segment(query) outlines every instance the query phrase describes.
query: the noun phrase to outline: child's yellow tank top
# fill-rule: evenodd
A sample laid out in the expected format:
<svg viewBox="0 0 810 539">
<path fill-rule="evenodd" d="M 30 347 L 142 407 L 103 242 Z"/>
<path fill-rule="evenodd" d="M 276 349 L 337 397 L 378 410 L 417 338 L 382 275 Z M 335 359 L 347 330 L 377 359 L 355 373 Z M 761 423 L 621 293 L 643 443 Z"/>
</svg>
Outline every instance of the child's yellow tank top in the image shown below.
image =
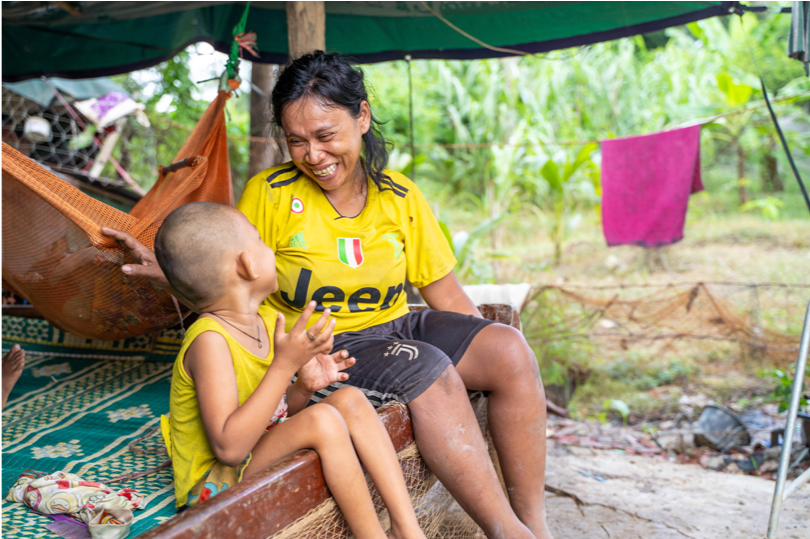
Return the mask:
<svg viewBox="0 0 810 539">
<path fill-rule="evenodd" d="M 161 416 L 161 429 L 173 466 L 177 508 L 186 504 L 189 491 L 215 463 L 217 459 L 208 441 L 201 417 L 195 384 L 183 367 L 184 354 L 197 336 L 206 331 L 212 331 L 223 335 L 228 344 L 236 377 L 240 406 L 252 394 L 263 378 L 272 361 L 273 355 L 273 337 L 278 313 L 263 304 L 259 309 L 259 314 L 266 324 L 270 348 L 267 358 L 263 359 L 252 354 L 244 348 L 216 321 L 210 318 L 200 318 L 187 330 L 173 370 L 170 399 L 170 417 Z"/>
</svg>

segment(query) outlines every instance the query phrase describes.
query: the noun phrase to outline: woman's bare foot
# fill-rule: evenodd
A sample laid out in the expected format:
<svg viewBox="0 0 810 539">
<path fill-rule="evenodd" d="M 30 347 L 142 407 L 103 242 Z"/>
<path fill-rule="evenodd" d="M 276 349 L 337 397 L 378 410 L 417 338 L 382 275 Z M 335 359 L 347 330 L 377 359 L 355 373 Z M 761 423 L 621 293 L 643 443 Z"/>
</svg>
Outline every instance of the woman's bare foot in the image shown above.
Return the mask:
<svg viewBox="0 0 810 539">
<path fill-rule="evenodd" d="M 10 393 L 20 376 L 22 372 L 25 362 L 25 351 L 18 345 L 14 345 L 11 349 L 2 359 L 2 408 L 5 408 L 6 402 Z"/>
</svg>

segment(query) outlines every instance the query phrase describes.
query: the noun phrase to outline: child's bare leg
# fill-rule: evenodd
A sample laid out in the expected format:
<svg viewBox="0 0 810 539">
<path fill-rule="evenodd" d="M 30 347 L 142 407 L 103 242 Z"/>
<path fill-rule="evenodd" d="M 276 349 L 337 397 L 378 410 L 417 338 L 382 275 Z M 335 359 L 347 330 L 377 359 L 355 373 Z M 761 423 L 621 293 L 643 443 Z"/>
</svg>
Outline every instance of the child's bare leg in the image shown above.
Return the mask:
<svg viewBox="0 0 810 539">
<path fill-rule="evenodd" d="M 321 402 L 332 406 L 339 411 L 345 420 L 357 453 L 377 488 L 390 515 L 392 527 L 390 538 L 426 538 L 419 526 L 406 486 L 405 480 L 391 440 L 381 420 L 371 404 L 361 391 L 352 387 L 346 387 L 334 392 Z"/>
<path fill-rule="evenodd" d="M 313 448 L 319 455 L 327 485 L 357 539 L 383 539 L 385 534 L 378 520 L 368 488 L 345 422 L 336 409 L 330 406 L 316 405 L 303 410 L 264 434 L 252 451 L 252 458 L 244 474 L 245 479 L 300 449 Z"/>
<path fill-rule="evenodd" d="M 10 350 L 2 359 L 2 405 L 0 409 L 4 409 L 9 395 L 21 374 L 25 363 L 25 352 L 20 346 L 15 344 Z"/>
</svg>

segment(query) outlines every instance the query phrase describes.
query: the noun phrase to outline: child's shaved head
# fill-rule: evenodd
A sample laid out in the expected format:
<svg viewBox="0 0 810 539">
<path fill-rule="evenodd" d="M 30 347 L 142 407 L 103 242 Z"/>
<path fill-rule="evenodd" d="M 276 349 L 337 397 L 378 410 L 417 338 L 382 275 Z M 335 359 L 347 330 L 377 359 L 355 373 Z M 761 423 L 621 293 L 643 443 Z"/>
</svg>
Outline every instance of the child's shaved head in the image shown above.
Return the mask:
<svg viewBox="0 0 810 539">
<path fill-rule="evenodd" d="M 172 286 L 186 298 L 197 306 L 217 300 L 222 294 L 225 280 L 225 266 L 229 256 L 238 256 L 242 249 L 243 239 L 238 220 L 242 214 L 234 208 L 221 204 L 206 202 L 197 202 L 184 205 L 171 212 L 161 225 L 155 240 L 155 252 L 158 263 Z"/>
</svg>

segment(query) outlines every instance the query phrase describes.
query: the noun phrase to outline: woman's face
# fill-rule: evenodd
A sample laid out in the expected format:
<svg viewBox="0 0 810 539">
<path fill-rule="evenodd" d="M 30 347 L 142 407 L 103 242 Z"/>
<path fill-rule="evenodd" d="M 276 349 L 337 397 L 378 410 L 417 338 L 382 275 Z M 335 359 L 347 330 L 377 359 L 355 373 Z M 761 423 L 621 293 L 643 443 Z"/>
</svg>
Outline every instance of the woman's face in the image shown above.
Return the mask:
<svg viewBox="0 0 810 539">
<path fill-rule="evenodd" d="M 282 124 L 292 159 L 296 166 L 316 182 L 325 190 L 335 190 L 345 185 L 349 185 L 357 178 L 363 176 L 360 158 L 362 147 L 362 136 L 370 129 L 370 110 L 367 102 L 362 102 L 359 117 L 353 117 L 347 109 L 339 106 L 325 106 L 316 99 L 303 98 L 287 105 L 282 112 Z"/>
</svg>

